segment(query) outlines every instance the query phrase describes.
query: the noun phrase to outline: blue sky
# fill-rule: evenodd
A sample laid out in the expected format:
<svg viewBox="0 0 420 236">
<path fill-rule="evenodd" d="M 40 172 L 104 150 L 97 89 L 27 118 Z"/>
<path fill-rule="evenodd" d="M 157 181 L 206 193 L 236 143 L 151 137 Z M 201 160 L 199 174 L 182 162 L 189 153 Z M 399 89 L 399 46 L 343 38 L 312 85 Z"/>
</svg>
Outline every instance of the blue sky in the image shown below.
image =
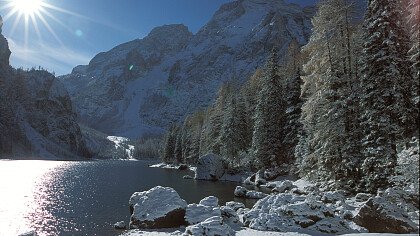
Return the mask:
<svg viewBox="0 0 420 236">
<path fill-rule="evenodd" d="M 165 24 L 182 23 L 188 26 L 191 32 L 195 33 L 206 23 L 221 5 L 232 0 L 43 0 L 43 2 L 52 6 L 43 8 L 49 13 L 41 13 L 50 27 L 46 27 L 42 20 L 37 16 L 38 33 L 30 18 L 26 31 L 24 16 L 16 22 L 16 14 L 5 20 L 2 33 L 9 41 L 9 46 L 12 52 L 11 62 L 12 66 L 27 68 L 41 66 L 60 75 L 70 73 L 73 67 L 80 64 L 87 64 L 93 56 L 100 52 L 108 50 L 122 43 L 138 38 L 144 38 L 154 27 Z M 6 5 L 15 0 L 0 0 L 0 13 L 4 18 L 12 8 L 5 8 Z M 314 4 L 315 0 L 289 0 L 287 1 L 305 5 Z"/>
</svg>

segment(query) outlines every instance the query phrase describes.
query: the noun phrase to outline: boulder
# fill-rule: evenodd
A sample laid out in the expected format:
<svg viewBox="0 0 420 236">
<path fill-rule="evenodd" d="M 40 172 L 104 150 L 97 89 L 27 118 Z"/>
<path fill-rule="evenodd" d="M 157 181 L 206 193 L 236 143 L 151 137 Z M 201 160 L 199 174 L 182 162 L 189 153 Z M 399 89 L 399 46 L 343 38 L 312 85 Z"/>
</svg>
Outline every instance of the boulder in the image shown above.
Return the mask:
<svg viewBox="0 0 420 236">
<path fill-rule="evenodd" d="M 220 216 L 215 216 L 205 220 L 205 221 L 198 224 L 193 225 L 186 228 L 184 235 L 197 235 L 216 236 L 231 236 L 235 235 L 235 231 L 228 225 L 223 222 L 223 218 Z"/>
<path fill-rule="evenodd" d="M 177 192 L 173 188 L 157 186 L 147 191 L 134 193 L 131 197 L 129 201 L 130 210 L 132 214 L 130 221 L 130 228 L 143 228 L 147 229 L 166 228 L 173 228 L 185 224 L 185 211 L 187 204 L 185 200 L 181 199 Z"/>
<path fill-rule="evenodd" d="M 272 192 L 281 193 L 283 193 L 287 191 L 288 190 L 290 190 L 295 187 L 293 184 L 293 182 L 289 180 L 284 180 L 286 181 L 283 181 L 279 183 L 277 183 L 277 186 L 272 189 Z"/>
<path fill-rule="evenodd" d="M 234 196 L 239 197 L 245 197 L 247 192 L 249 191 L 244 187 L 240 186 L 238 186 L 235 188 L 234 195 Z"/>
<path fill-rule="evenodd" d="M 201 205 L 199 204 L 189 204 L 187 207 L 185 215 L 185 221 L 186 221 L 188 225 L 193 225 L 202 222 L 211 217 L 216 216 L 221 216 L 221 213 L 220 208 Z"/>
<path fill-rule="evenodd" d="M 355 232 L 363 232 L 363 229 L 355 229 L 353 222 L 342 218 L 334 214 L 334 208 L 325 204 L 317 199 L 310 196 L 306 197 L 296 195 L 288 193 L 270 195 L 260 200 L 254 205 L 252 209 L 243 213 L 237 212 L 244 225 L 256 230 L 271 231 L 290 232 L 301 231 L 303 227 L 305 230 L 314 234 L 326 233 L 331 234 L 339 234 Z"/>
<path fill-rule="evenodd" d="M 240 209 L 246 208 L 244 207 L 246 206 L 242 203 L 231 201 L 226 203 L 226 207 L 228 207 L 232 208 L 235 212 L 239 210 Z"/>
<path fill-rule="evenodd" d="M 262 169 L 258 171 L 255 176 L 255 183 L 253 183 L 257 186 L 260 186 L 266 184 L 267 182 L 264 176 L 265 169 Z"/>
<path fill-rule="evenodd" d="M 126 223 L 123 221 L 121 221 L 114 224 L 114 226 L 115 229 L 122 229 L 122 230 L 126 229 Z"/>
<path fill-rule="evenodd" d="M 269 195 L 261 192 L 255 191 L 247 191 L 245 197 L 245 198 L 250 199 L 260 199 L 264 198 Z"/>
<path fill-rule="evenodd" d="M 219 201 L 217 197 L 212 196 L 208 196 L 210 197 L 207 197 L 201 200 L 199 203 L 201 205 L 213 207 L 217 207 L 218 205 L 218 201 Z"/>
<path fill-rule="evenodd" d="M 408 219 L 408 215 L 401 208 L 394 204 L 388 201 L 383 197 L 376 196 L 378 197 L 371 198 L 365 203 L 363 205 L 353 219 L 355 223 L 367 229 L 371 233 L 410 233 L 418 231 L 418 227 L 414 223 Z"/>
<path fill-rule="evenodd" d="M 223 222 L 227 224 L 232 228 L 234 229 L 238 229 L 243 226 L 243 225 L 240 220 L 238 215 L 235 210 L 230 207 L 223 206 L 219 209 L 221 210 L 221 214 L 223 218 Z"/>
<path fill-rule="evenodd" d="M 224 163 L 222 158 L 216 155 L 212 154 L 208 154 L 200 157 L 197 164 L 197 167 L 195 175 L 195 179 L 200 180 L 207 180 L 216 181 L 220 179 L 223 175 L 225 172 Z"/>
</svg>

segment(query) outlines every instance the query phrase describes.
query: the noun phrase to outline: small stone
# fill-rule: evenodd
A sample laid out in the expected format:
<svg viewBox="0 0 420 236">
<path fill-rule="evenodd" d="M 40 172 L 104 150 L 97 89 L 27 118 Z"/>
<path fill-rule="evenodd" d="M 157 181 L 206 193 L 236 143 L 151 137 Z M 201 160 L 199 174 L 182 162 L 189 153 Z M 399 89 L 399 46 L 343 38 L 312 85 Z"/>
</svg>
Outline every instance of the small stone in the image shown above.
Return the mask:
<svg viewBox="0 0 420 236">
<path fill-rule="evenodd" d="M 114 224 L 114 226 L 115 229 L 122 229 L 123 230 L 127 228 L 125 227 L 127 227 L 125 222 L 123 221 L 121 221 Z"/>
<path fill-rule="evenodd" d="M 235 189 L 234 194 L 234 196 L 239 197 L 245 197 L 248 191 L 245 187 L 239 186 L 238 185 Z"/>
<path fill-rule="evenodd" d="M 185 175 L 184 174 L 183 179 L 193 179 L 193 177 L 189 175 Z"/>
</svg>

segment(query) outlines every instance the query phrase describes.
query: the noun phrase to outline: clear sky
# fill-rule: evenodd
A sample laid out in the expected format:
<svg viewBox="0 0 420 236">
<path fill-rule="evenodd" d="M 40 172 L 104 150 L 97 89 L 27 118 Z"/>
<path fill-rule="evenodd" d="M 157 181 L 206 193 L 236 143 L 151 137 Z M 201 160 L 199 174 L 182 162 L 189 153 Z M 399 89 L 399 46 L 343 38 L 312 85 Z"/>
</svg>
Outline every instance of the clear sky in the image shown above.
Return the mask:
<svg viewBox="0 0 420 236">
<path fill-rule="evenodd" d="M 12 66 L 27 68 L 41 66 L 60 75 L 69 73 L 76 65 L 88 63 L 93 56 L 100 52 L 108 50 L 122 43 L 138 38 L 144 38 L 154 27 L 166 24 L 182 23 L 188 26 L 191 32 L 195 33 L 206 23 L 221 5 L 232 0 L 0 0 L 0 13 L 5 19 L 2 33 L 9 41 L 9 46 L 12 52 L 11 62 Z M 314 4 L 315 0 L 289 0 L 287 1 L 305 5 Z M 8 18 L 8 14 L 14 10 L 18 11 Z M 25 15 L 28 19 L 28 23 L 25 27 Z M 34 12 L 34 18 L 33 22 L 30 14 Z M 19 12 L 23 15 L 18 18 Z M 35 3 L 41 3 L 41 7 Z"/>
</svg>

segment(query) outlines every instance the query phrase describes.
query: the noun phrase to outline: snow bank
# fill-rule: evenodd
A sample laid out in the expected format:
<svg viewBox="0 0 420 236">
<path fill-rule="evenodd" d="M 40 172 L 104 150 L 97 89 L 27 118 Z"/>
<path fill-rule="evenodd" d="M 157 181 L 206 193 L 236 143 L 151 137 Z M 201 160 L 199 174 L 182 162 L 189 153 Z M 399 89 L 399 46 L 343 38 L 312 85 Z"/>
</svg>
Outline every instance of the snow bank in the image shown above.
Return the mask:
<svg viewBox="0 0 420 236">
<path fill-rule="evenodd" d="M 148 191 L 134 193 L 129 200 L 130 211 L 132 212 L 130 224 L 130 228 L 165 228 L 178 227 L 185 223 L 184 218 L 187 205 L 186 201 L 182 199 L 174 189 L 167 187 L 156 186 Z"/>
</svg>

